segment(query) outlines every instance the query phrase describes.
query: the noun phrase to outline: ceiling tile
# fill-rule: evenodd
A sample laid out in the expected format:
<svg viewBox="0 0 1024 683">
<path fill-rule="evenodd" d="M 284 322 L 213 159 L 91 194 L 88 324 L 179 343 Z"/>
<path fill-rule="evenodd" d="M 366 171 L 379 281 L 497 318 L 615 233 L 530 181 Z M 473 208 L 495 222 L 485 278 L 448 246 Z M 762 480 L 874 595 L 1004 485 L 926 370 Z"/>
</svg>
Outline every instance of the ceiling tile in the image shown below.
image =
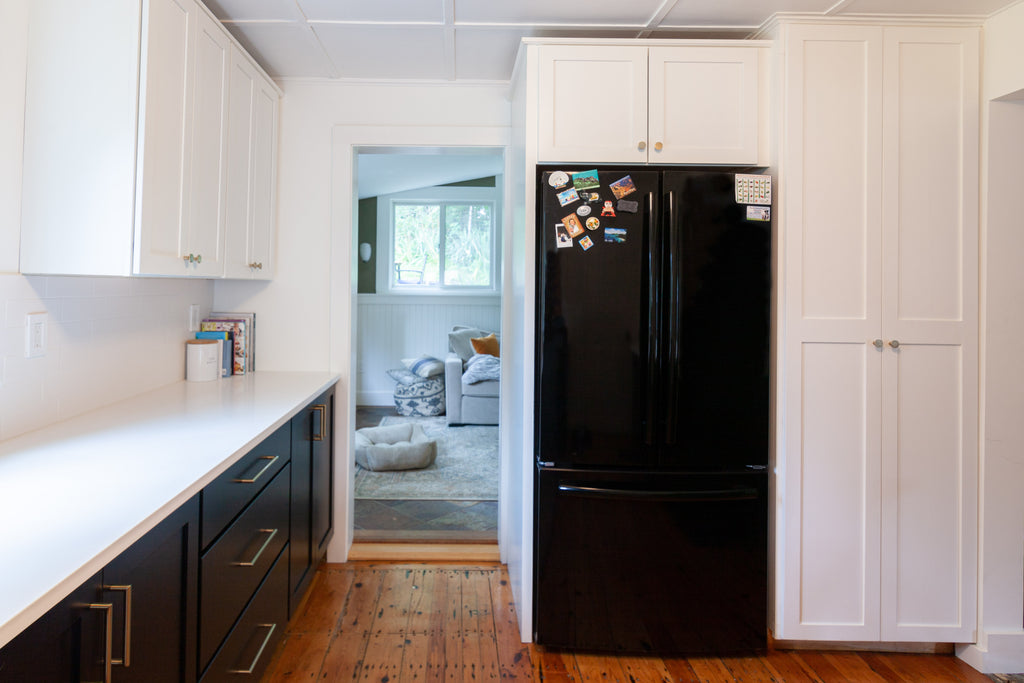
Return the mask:
<svg viewBox="0 0 1024 683">
<path fill-rule="evenodd" d="M 281 21 L 303 21 L 304 17 L 299 11 L 294 0 L 203 0 L 207 7 L 221 20 L 258 21 L 276 20 Z"/>
<path fill-rule="evenodd" d="M 304 24 L 290 23 L 225 23 L 225 25 L 259 64 L 273 77 L 316 77 L 333 78 L 338 76 L 330 61 L 308 27 Z"/>
<path fill-rule="evenodd" d="M 475 29 L 457 28 L 455 34 L 456 68 L 456 79 L 507 81 L 510 77 L 521 38 L 527 34 L 528 29 Z"/>
<path fill-rule="evenodd" d="M 987 16 L 1010 3 L 1005 0 L 852 0 L 839 10 L 839 15 L 865 13 L 891 13 L 933 15 L 962 15 Z"/>
<path fill-rule="evenodd" d="M 427 22 L 440 23 L 444 21 L 443 8 L 443 0 L 296 0 L 309 21 L 359 21 L 382 22 Z"/>
<path fill-rule="evenodd" d="M 836 0 L 679 0 L 663 19 L 659 26 L 727 26 L 732 25 L 749 26 L 758 26 L 778 11 L 797 12 L 822 13 L 835 4 Z"/>
<path fill-rule="evenodd" d="M 337 65 L 340 77 L 380 79 L 447 79 L 449 75 L 445 65 L 444 29 L 427 27 L 394 27 L 319 23 L 312 26 L 332 61 Z"/>
<path fill-rule="evenodd" d="M 522 0 L 499 2 L 492 0 L 454 0 L 455 23 L 498 23 L 588 25 L 599 24 L 614 24 L 628 26 L 645 26 L 662 5 L 662 0 L 559 0 L 555 2 L 548 0 Z"/>
</svg>

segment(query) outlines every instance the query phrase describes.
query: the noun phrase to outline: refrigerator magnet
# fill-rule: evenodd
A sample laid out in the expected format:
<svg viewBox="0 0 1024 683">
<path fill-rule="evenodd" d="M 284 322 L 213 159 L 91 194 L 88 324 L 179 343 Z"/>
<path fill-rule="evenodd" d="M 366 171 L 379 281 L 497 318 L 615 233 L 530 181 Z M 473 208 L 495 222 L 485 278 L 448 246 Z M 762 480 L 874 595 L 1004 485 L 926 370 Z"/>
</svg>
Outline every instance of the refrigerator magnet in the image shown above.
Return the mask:
<svg viewBox="0 0 1024 683">
<path fill-rule="evenodd" d="M 572 173 L 572 182 L 575 189 L 580 190 L 585 190 L 598 188 L 600 184 L 597 169 L 591 170 Z"/>
<path fill-rule="evenodd" d="M 579 200 L 579 196 L 575 188 L 570 188 L 562 192 L 558 193 L 557 197 L 562 207 L 566 205 Z"/>
<path fill-rule="evenodd" d="M 746 220 L 751 221 L 766 222 L 770 221 L 770 207 L 760 206 L 754 206 L 748 205 L 746 208 Z"/>
<path fill-rule="evenodd" d="M 622 212 L 635 214 L 638 210 L 638 202 L 636 201 L 620 199 L 617 204 L 617 209 Z"/>
<path fill-rule="evenodd" d="M 579 244 L 584 251 L 589 250 L 594 244 L 589 235 L 585 235 L 584 237 L 579 240 Z"/>
<path fill-rule="evenodd" d="M 590 206 L 585 204 L 577 208 L 576 211 L 577 215 L 584 217 L 591 215 L 592 210 Z"/>
<path fill-rule="evenodd" d="M 553 171 L 548 178 L 548 184 L 555 189 L 560 189 L 566 186 L 570 180 L 568 174 L 562 171 Z"/>
<path fill-rule="evenodd" d="M 594 192 L 585 192 L 580 195 L 589 203 L 595 203 L 601 201 L 599 193 Z"/>
<path fill-rule="evenodd" d="M 562 219 L 563 224 L 567 232 L 572 239 L 584 233 L 584 228 L 579 218 L 574 214 L 570 214 Z"/>
<path fill-rule="evenodd" d="M 615 217 L 616 215 L 613 205 L 612 201 L 606 200 L 603 205 L 603 207 L 600 215 L 603 217 Z"/>
<path fill-rule="evenodd" d="M 598 218 L 594 217 L 591 217 L 586 220 L 586 228 L 591 231 L 596 230 L 600 226 L 600 222 Z"/>
<path fill-rule="evenodd" d="M 631 177 L 628 175 L 610 184 L 610 188 L 616 199 L 620 199 L 634 192 L 636 189 Z"/>
<path fill-rule="evenodd" d="M 625 243 L 626 239 L 626 229 L 624 228 L 606 227 L 604 231 L 604 241 L 607 243 L 619 243 L 617 244 Z"/>
<path fill-rule="evenodd" d="M 556 248 L 561 248 L 572 247 L 573 242 L 563 223 L 559 223 L 555 225 L 555 230 Z"/>
</svg>

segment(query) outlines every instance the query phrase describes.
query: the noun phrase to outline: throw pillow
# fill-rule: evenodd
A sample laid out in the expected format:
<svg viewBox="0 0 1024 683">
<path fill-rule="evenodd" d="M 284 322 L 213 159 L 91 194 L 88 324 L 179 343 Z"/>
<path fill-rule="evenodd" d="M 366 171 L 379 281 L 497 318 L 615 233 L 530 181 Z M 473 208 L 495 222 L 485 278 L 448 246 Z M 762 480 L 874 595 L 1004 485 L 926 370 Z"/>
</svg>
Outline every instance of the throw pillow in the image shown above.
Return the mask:
<svg viewBox="0 0 1024 683">
<path fill-rule="evenodd" d="M 406 368 L 420 377 L 427 378 L 440 374 L 444 372 L 444 363 L 439 359 L 425 355 L 416 358 L 408 359 L 402 359 L 402 363 Z"/>
<path fill-rule="evenodd" d="M 448 334 L 449 344 L 449 349 L 460 357 L 463 362 L 468 361 L 474 353 L 471 343 L 471 338 L 484 336 L 488 333 L 479 329 L 466 326 L 455 326 L 452 331 Z"/>
<path fill-rule="evenodd" d="M 471 338 L 471 343 L 474 350 L 477 354 L 484 354 L 499 357 L 499 343 L 494 332 L 485 337 L 475 338 Z"/>
</svg>

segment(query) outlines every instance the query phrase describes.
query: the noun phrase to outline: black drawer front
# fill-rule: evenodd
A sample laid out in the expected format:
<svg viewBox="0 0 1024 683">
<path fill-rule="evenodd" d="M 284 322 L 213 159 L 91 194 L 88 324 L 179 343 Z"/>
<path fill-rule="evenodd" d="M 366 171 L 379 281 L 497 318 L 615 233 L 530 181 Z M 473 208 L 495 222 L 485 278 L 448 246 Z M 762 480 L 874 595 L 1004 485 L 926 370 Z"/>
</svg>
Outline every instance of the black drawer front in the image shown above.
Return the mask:
<svg viewBox="0 0 1024 683">
<path fill-rule="evenodd" d="M 237 683 L 241 681 L 259 681 L 263 674 L 284 634 L 287 623 L 288 568 L 287 551 L 280 554 L 267 577 L 231 632 L 210 666 L 201 679 L 201 683 Z"/>
<path fill-rule="evenodd" d="M 290 423 L 286 423 L 258 445 L 202 491 L 201 547 L 206 548 L 266 485 L 290 459 Z"/>
<path fill-rule="evenodd" d="M 257 588 L 288 539 L 290 479 L 290 466 L 286 465 L 242 514 L 202 557 L 200 565 L 200 665 L 205 665 L 216 651 L 238 616 Z"/>
</svg>

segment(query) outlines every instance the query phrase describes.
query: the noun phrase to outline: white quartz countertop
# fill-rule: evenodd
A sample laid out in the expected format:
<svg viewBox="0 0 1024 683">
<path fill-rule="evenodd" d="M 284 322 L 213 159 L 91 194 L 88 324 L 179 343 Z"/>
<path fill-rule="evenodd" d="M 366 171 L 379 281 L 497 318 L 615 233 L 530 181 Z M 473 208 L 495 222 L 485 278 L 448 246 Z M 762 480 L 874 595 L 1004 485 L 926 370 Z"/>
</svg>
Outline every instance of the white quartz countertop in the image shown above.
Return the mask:
<svg viewBox="0 0 1024 683">
<path fill-rule="evenodd" d="M 133 543 L 338 380 L 338 375 L 326 372 L 260 372 L 208 382 L 179 382 L 0 443 L 0 647 L 7 642 Z"/>
</svg>

